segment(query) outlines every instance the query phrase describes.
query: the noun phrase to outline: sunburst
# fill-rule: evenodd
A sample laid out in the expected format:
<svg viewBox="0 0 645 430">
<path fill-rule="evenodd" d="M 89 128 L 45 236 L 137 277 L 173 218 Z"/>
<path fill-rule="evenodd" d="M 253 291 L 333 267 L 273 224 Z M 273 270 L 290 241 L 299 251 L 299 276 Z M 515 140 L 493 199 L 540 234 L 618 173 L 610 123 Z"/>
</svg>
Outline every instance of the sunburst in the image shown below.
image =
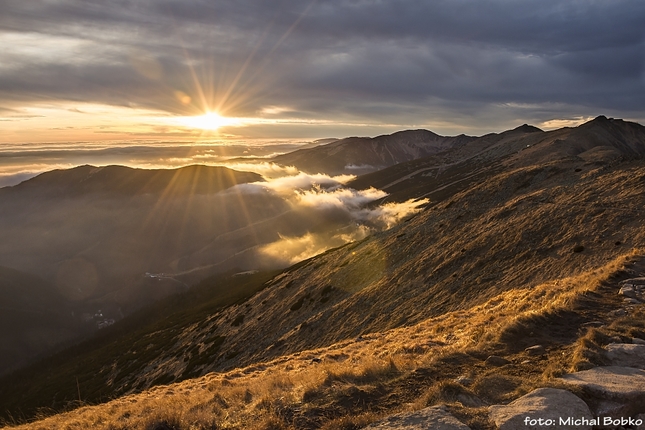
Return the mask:
<svg viewBox="0 0 645 430">
<path fill-rule="evenodd" d="M 179 123 L 185 126 L 205 130 L 217 130 L 222 127 L 231 126 L 237 126 L 242 124 L 241 119 L 221 116 L 216 112 L 206 112 L 208 113 L 198 116 L 189 116 L 178 118 Z"/>
</svg>

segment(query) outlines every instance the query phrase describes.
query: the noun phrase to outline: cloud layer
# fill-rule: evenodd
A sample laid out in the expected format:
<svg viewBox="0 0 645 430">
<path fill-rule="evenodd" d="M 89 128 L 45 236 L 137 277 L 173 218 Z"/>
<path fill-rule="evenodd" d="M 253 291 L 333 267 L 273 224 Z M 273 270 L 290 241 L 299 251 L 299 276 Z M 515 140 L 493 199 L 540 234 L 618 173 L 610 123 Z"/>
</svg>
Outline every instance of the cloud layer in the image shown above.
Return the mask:
<svg viewBox="0 0 645 430">
<path fill-rule="evenodd" d="M 376 2 L 319 0 L 314 2 L 230 0 L 207 2 L 192 0 L 133 1 L 5 0 L 0 7 L 0 98 L 4 107 L 15 111 L 3 114 L 3 118 L 17 118 L 25 105 L 50 99 L 146 108 L 178 115 L 196 114 L 208 105 L 227 115 L 285 121 L 278 127 L 269 122 L 250 126 L 243 132 L 250 136 L 267 136 L 272 133 L 295 135 L 325 135 L 368 134 L 423 124 L 441 133 L 499 131 L 526 121 L 539 125 L 546 121 L 602 113 L 639 120 L 645 117 L 645 2 L 634 0 L 564 2 L 553 0 L 469 0 L 422 2 L 394 0 Z"/>
<path fill-rule="evenodd" d="M 266 182 L 238 185 L 225 192 L 231 194 L 259 194 L 268 193 L 284 200 L 307 227 L 307 232 L 299 236 L 280 236 L 279 240 L 259 247 L 258 256 L 262 264 L 272 266 L 287 266 L 320 253 L 328 249 L 361 239 L 372 233 L 390 228 L 404 218 L 419 211 L 428 200 L 410 200 L 399 203 L 376 204 L 377 201 L 387 196 L 386 192 L 373 188 L 362 190 L 349 189 L 343 185 L 354 177 L 345 175 L 334 177 L 321 174 L 311 175 L 300 172 L 300 174 L 271 179 Z"/>
<path fill-rule="evenodd" d="M 303 145 L 295 142 L 263 142 L 259 144 L 255 142 L 222 143 L 195 145 L 172 143 L 145 143 L 131 142 L 126 145 L 117 145 L 113 143 L 84 143 L 36 145 L 32 144 L 6 145 L 0 150 L 0 187 L 11 186 L 45 171 L 68 168 L 86 164 L 101 166 L 118 164 L 133 167 L 153 169 L 160 168 L 175 168 L 193 164 L 220 165 L 240 171 L 250 171 L 258 173 L 267 178 L 272 178 L 298 174 L 298 169 L 278 166 L 274 163 L 262 162 L 240 161 L 247 157 L 263 158 L 295 150 Z"/>
</svg>

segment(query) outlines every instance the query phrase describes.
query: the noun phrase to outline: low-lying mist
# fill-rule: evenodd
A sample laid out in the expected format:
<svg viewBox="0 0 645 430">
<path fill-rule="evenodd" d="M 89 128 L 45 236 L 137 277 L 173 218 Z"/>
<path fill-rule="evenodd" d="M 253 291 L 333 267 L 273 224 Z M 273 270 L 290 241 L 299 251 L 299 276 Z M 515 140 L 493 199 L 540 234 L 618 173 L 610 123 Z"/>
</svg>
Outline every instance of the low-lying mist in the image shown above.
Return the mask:
<svg viewBox="0 0 645 430">
<path fill-rule="evenodd" d="M 279 240 L 260 246 L 257 250 L 258 262 L 261 266 L 287 266 L 320 253 L 328 249 L 340 246 L 352 241 L 359 240 L 374 232 L 390 228 L 402 219 L 419 211 L 428 200 L 409 200 L 404 202 L 378 204 L 377 201 L 389 196 L 386 192 L 373 188 L 358 191 L 344 185 L 356 177 L 352 175 L 330 176 L 323 174 L 310 175 L 302 172 L 288 176 L 276 177 L 265 177 L 266 182 L 262 182 L 238 185 L 225 192 L 231 194 L 261 195 L 265 194 L 280 197 L 307 226 L 305 234 L 293 235 L 279 231 Z M 291 172 L 297 171 L 293 166 L 284 170 Z M 277 169 L 270 169 L 274 174 Z"/>
<path fill-rule="evenodd" d="M 224 141 L 202 142 L 195 144 L 183 142 L 141 142 L 137 141 L 113 142 L 82 142 L 35 144 L 0 144 L 0 188 L 15 185 L 38 174 L 56 169 L 67 169 L 86 164 L 98 166 L 117 165 L 149 169 L 170 169 L 194 164 L 215 165 L 223 165 L 228 160 L 236 160 L 239 167 L 227 166 L 233 169 L 256 172 L 272 177 L 298 173 L 267 163 L 246 163 L 242 160 L 262 160 L 299 149 L 308 142 L 294 140 L 274 141 L 252 140 L 248 141 Z M 277 169 L 276 174 L 271 174 L 271 169 Z"/>
<path fill-rule="evenodd" d="M 383 203 L 388 193 L 374 188 L 356 190 L 347 186 L 353 175 L 306 174 L 291 166 L 282 166 L 259 159 L 242 161 L 238 159 L 222 165 L 232 168 L 260 173 L 251 183 L 240 181 L 236 185 L 210 192 L 184 186 L 190 180 L 208 181 L 207 177 L 200 178 L 196 168 L 186 168 L 180 173 L 162 189 L 128 182 L 133 189 L 123 194 L 123 180 L 133 181 L 132 170 L 120 168 L 106 168 L 111 174 L 100 175 L 95 167 L 56 172 L 54 193 L 47 177 L 35 180 L 31 185 L 5 189 L 0 194 L 0 204 L 4 209 L 0 222 L 0 265 L 41 277 L 51 283 L 65 299 L 78 304 L 93 302 L 99 310 L 112 304 L 126 313 L 160 297 L 179 291 L 209 275 L 237 270 L 258 270 L 285 267 L 325 251 L 391 227 L 403 218 L 420 210 L 427 200 Z M 92 188 L 83 188 L 84 174 L 92 175 Z M 137 185 L 148 191 L 136 192 Z"/>
<path fill-rule="evenodd" d="M 98 330 L 159 299 L 182 292 L 210 275 L 287 267 L 317 254 L 391 227 L 403 218 L 420 210 L 427 200 L 383 203 L 388 193 L 374 188 L 355 190 L 346 185 L 355 177 L 351 175 L 336 176 L 303 173 L 294 167 L 278 165 L 260 160 L 236 161 L 225 166 L 261 174 L 251 175 L 218 168 L 217 173 L 195 166 L 164 173 L 169 183 L 149 181 L 161 172 L 136 172 L 122 167 L 95 168 L 87 166 L 46 174 L 25 184 L 0 190 L 0 270 L 15 271 L 15 277 L 31 284 L 34 276 L 41 279 L 33 295 L 59 305 L 45 308 L 35 330 L 58 334 L 52 345 Z M 0 373 L 50 348 L 44 345 L 12 351 L 9 358 L 0 364 Z M 19 305 L 10 326 L 20 326 L 21 316 L 43 311 L 40 307 Z M 21 298 L 22 288 L 10 287 L 7 294 L 15 301 Z M 7 333 L 0 341 L 10 345 L 13 333 Z"/>
</svg>

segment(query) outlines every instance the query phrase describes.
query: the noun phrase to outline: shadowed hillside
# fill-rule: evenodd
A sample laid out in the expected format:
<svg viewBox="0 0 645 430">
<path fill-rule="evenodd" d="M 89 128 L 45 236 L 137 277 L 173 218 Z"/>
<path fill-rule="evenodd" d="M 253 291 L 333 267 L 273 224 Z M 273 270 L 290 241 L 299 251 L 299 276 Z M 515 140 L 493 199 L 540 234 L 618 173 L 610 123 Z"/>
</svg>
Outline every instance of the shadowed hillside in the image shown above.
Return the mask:
<svg viewBox="0 0 645 430">
<path fill-rule="evenodd" d="M 5 373 L 9 370 L 42 353 L 50 352 L 54 348 L 72 340 L 81 334 L 92 331 L 92 325 L 84 324 L 81 318 L 81 309 L 73 306 L 61 295 L 56 290 L 54 286 L 39 278 L 8 268 L 0 267 L 0 369 Z"/>
<path fill-rule="evenodd" d="M 48 353 L 55 347 L 110 324 L 137 308 L 171 294 L 186 290 L 187 284 L 171 277 L 155 274 L 180 265 L 178 260 L 212 240 L 213 235 L 247 224 L 246 210 L 252 210 L 257 220 L 283 212 L 284 206 L 260 197 L 248 202 L 223 197 L 220 192 L 237 184 L 263 180 L 258 174 L 234 171 L 220 167 L 193 166 L 172 170 L 147 170 L 113 166 L 104 167 L 82 166 L 75 169 L 47 172 L 18 185 L 0 189 L 0 263 L 13 269 L 2 269 L 0 275 L 2 318 L 0 342 L 3 346 L 0 373 L 26 362 L 39 354 Z M 233 247 L 229 246 L 219 250 L 228 258 Z M 234 246 L 245 248 L 251 245 L 241 241 Z"/>
<path fill-rule="evenodd" d="M 363 192 L 344 189 L 341 182 L 327 176 L 299 174 L 265 182 L 258 174 L 233 171 L 222 167 L 191 166 L 173 170 L 145 170 L 114 166 L 102 167 L 82 166 L 74 169 L 48 172 L 15 186 L 0 190 L 0 264 L 46 279 L 50 289 L 66 302 L 67 307 L 78 311 L 74 319 L 83 321 L 83 330 L 102 329 L 141 307 L 168 296 L 186 291 L 190 285 L 210 275 L 232 271 L 243 272 L 281 268 L 395 223 L 405 213 L 417 210 L 415 204 L 405 204 L 387 214 L 364 206 L 384 194 L 374 189 Z M 7 315 L 7 326 L 19 325 Z"/>
</svg>

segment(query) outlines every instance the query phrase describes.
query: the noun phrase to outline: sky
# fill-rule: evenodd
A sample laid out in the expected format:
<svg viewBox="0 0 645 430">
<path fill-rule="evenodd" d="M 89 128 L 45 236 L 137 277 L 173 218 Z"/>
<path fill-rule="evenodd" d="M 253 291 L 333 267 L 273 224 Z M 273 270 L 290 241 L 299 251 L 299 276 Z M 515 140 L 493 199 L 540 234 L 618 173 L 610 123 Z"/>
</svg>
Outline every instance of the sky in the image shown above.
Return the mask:
<svg viewBox="0 0 645 430">
<path fill-rule="evenodd" d="M 645 123 L 645 3 L 641 0 L 439 0 L 435 1 L 377 0 L 318 1 L 251 0 L 1 0 L 0 7 L 0 144 L 117 141 L 196 141 L 244 139 L 310 139 L 327 137 L 370 136 L 411 128 L 426 128 L 445 135 L 464 133 L 474 135 L 502 131 L 526 122 L 547 129 L 576 124 L 600 114 Z"/>
</svg>

